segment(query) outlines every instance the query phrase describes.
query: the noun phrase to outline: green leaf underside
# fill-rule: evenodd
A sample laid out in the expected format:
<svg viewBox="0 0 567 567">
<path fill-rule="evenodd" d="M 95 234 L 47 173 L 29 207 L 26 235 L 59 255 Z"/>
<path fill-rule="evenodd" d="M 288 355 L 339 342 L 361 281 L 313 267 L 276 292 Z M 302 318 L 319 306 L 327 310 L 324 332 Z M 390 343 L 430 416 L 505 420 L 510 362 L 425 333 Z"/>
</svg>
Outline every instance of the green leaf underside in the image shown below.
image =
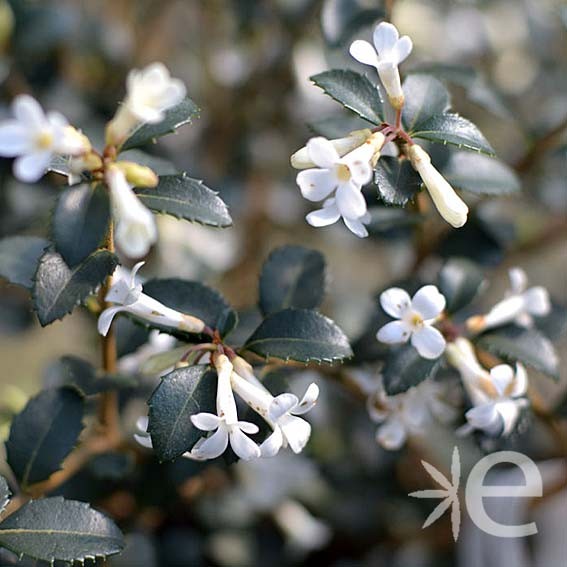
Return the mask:
<svg viewBox="0 0 567 567">
<path fill-rule="evenodd" d="M 326 267 L 323 255 L 317 251 L 298 246 L 284 246 L 273 251 L 263 266 L 259 284 L 259 302 L 262 312 L 266 315 L 289 307 L 298 308 L 317 308 L 323 300 L 325 291 L 326 277 Z"/>
<path fill-rule="evenodd" d="M 375 85 L 365 76 L 351 70 L 340 70 L 334 69 L 313 76 L 309 78 L 327 94 L 345 107 L 371 123 L 377 125 L 383 122 L 384 111 L 379 88 Z"/>
<path fill-rule="evenodd" d="M 411 137 L 425 139 L 437 143 L 448 144 L 467 149 L 480 152 L 490 156 L 494 156 L 495 152 L 478 128 L 473 123 L 457 114 L 448 113 L 435 116 L 420 125 L 418 130 L 410 132 Z"/>
<path fill-rule="evenodd" d="M 409 131 L 419 130 L 421 125 L 425 123 L 433 117 L 447 112 L 450 107 L 450 97 L 449 93 L 445 87 L 440 81 L 429 75 L 419 74 L 415 74 L 407 77 L 403 84 L 403 88 L 405 100 L 403 111 L 403 121 L 406 128 Z"/>
<path fill-rule="evenodd" d="M 56 320 L 63 318 L 66 314 L 70 313 L 77 304 L 87 298 L 118 265 L 118 260 L 115 255 L 106 250 L 97 250 L 73 269 L 69 268 L 61 256 L 52 250 L 48 250 L 40 259 L 34 279 L 32 294 L 34 307 L 42 326 L 46 326 Z"/>
<path fill-rule="evenodd" d="M 443 175 L 454 187 L 478 194 L 497 195 L 515 193 L 520 190 L 520 181 L 512 169 L 499 160 L 479 154 L 468 152 L 455 152 L 450 158 L 443 170 Z"/>
<path fill-rule="evenodd" d="M 384 156 L 378 162 L 374 174 L 374 181 L 377 187 L 379 196 L 383 202 L 389 205 L 403 206 L 413 199 L 416 193 L 420 190 L 421 184 L 421 178 L 411 165 L 408 160 L 401 161 L 397 158 L 388 156 Z"/>
<path fill-rule="evenodd" d="M 484 280 L 484 276 L 482 272 L 476 264 L 466 259 L 459 258 L 455 258 L 448 261 L 439 273 L 438 284 L 440 290 L 447 300 L 446 308 L 449 313 L 453 313 L 465 307 L 474 300 L 480 290 Z"/>
<path fill-rule="evenodd" d="M 502 358 L 508 362 L 521 362 L 555 379 L 559 379 L 559 361 L 552 343 L 536 329 L 527 329 L 515 326 L 508 326 L 501 329 L 484 334 L 477 339 L 477 345 L 491 353 Z"/>
<path fill-rule="evenodd" d="M 12 236 L 0 239 L 0 277 L 4 278 L 12 284 L 19 285 L 29 289 L 33 286 L 33 277 L 37 268 L 38 262 L 49 242 L 43 238 L 32 236 Z"/>
<path fill-rule="evenodd" d="M 201 365 L 177 369 L 163 377 L 148 403 L 149 407 L 149 423 L 148 430 L 151 435 L 153 447 L 160 461 L 166 461 L 173 460 L 192 448 L 196 441 L 207 433 L 196 428 L 192 423 L 190 417 L 201 412 L 215 413 L 216 385 L 216 373 L 210 370 L 209 366 Z"/>
<path fill-rule="evenodd" d="M 332 363 L 352 356 L 352 351 L 346 336 L 340 328 L 331 320 L 317 312 L 311 310 L 297 309 L 286 309 L 268 316 L 254 332 L 243 347 L 265 358 L 275 358 L 285 360 L 291 360 L 307 363 L 311 361 Z"/>
<path fill-rule="evenodd" d="M 153 279 L 146 282 L 143 288 L 145 293 L 173 309 L 202 319 L 211 328 L 219 330 L 222 336 L 226 336 L 234 327 L 237 322 L 237 315 L 219 292 L 199 282 L 171 278 L 169 279 Z M 154 324 L 149 325 L 171 334 L 171 329 Z M 178 333 L 183 338 L 184 333 Z"/>
<path fill-rule="evenodd" d="M 35 559 L 51 562 L 57 560 L 70 562 L 109 556 L 120 552 L 124 546 L 123 535 L 113 521 L 94 510 L 87 503 L 68 500 L 59 497 L 54 497 L 35 501 L 31 501 L 6 519 L 0 525 L 0 545 L 19 555 L 26 555 Z"/>
<path fill-rule="evenodd" d="M 81 262 L 103 243 L 108 227 L 110 219 L 110 201 L 107 192 L 101 184 L 93 190 L 88 184 L 65 189 L 60 195 L 53 214 L 51 231 L 56 250 L 59 252 L 69 267 L 74 267 Z"/>
<path fill-rule="evenodd" d="M 421 357 L 417 351 L 413 346 L 408 344 L 391 350 L 386 359 L 382 372 L 385 390 L 388 395 L 395 395 L 407 391 L 409 388 L 417 385 L 429 377 L 433 377 L 439 368 L 441 359 L 429 360 Z"/>
<path fill-rule="evenodd" d="M 196 104 L 190 98 L 186 98 L 174 107 L 166 111 L 164 120 L 156 124 L 144 124 L 133 133 L 124 143 L 121 148 L 123 151 L 144 145 L 152 142 L 165 135 L 172 133 L 181 126 L 192 122 L 193 118 L 197 117 L 200 111 Z"/>
<path fill-rule="evenodd" d="M 22 412 L 13 419 L 8 440 L 6 444 L 7 460 L 19 481 L 25 486 L 45 480 L 60 469 L 62 462 L 75 446 L 83 425 L 84 399 L 74 388 L 64 387 L 42 391 L 29 401 Z"/>
<path fill-rule="evenodd" d="M 6 480 L 3 476 L 0 476 L 0 515 L 4 511 L 9 501 L 11 496 L 11 492 L 9 488 L 8 484 Z"/>
<path fill-rule="evenodd" d="M 159 178 L 158 187 L 145 189 L 136 189 L 136 193 L 140 199 L 147 207 L 156 212 L 170 215 L 190 221 L 217 227 L 226 227 L 231 226 L 232 220 L 226 205 L 216 193 L 207 187 L 199 180 L 190 178 L 185 174 L 165 175 Z"/>
</svg>

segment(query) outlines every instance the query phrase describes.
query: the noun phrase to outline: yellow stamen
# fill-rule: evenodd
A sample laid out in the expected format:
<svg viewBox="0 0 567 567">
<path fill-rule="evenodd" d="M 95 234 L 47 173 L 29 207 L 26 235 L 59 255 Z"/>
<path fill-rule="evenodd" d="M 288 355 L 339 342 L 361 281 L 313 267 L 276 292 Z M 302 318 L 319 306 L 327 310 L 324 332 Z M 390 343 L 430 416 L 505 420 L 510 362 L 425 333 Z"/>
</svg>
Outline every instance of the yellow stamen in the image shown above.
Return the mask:
<svg viewBox="0 0 567 567">
<path fill-rule="evenodd" d="M 349 181 L 351 177 L 351 173 L 350 170 L 347 165 L 343 164 L 340 164 L 336 166 L 336 173 L 337 177 L 341 182 L 345 182 Z"/>
<path fill-rule="evenodd" d="M 37 135 L 35 142 L 38 149 L 46 150 L 52 147 L 53 141 L 53 136 L 51 132 L 47 131 L 44 131 Z"/>
</svg>

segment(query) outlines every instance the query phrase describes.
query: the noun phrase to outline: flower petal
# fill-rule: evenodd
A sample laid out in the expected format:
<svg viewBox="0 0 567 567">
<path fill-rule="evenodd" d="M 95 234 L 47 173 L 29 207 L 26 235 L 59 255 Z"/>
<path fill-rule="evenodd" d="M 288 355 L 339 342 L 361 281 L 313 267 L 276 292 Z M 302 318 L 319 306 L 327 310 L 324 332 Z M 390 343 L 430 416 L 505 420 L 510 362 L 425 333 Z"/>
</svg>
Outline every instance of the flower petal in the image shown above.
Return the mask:
<svg viewBox="0 0 567 567">
<path fill-rule="evenodd" d="M 45 173 L 50 162 L 52 154 L 50 151 L 41 151 L 19 157 L 14 161 L 13 170 L 15 177 L 24 182 L 31 183 L 38 181 Z"/>
<path fill-rule="evenodd" d="M 258 433 L 259 429 L 259 428 L 256 424 L 249 422 L 243 421 L 239 421 L 234 424 L 244 432 L 250 434 L 254 434 Z"/>
<path fill-rule="evenodd" d="M 229 438 L 228 431 L 225 426 L 220 426 L 214 434 L 207 438 L 202 438 L 196 443 L 191 451 L 192 457 L 199 460 L 204 460 L 213 459 L 221 455 L 227 449 Z"/>
<path fill-rule="evenodd" d="M 237 427 L 232 427 L 230 433 L 230 443 L 235 454 L 243 460 L 248 461 L 261 456 L 261 451 L 257 444 L 248 437 Z"/>
<path fill-rule="evenodd" d="M 508 273 L 510 282 L 511 290 L 512 294 L 522 294 L 526 290 L 528 281 L 526 273 L 521 267 L 515 267 L 510 269 Z"/>
<path fill-rule="evenodd" d="M 136 442 L 144 448 L 153 449 L 153 446 L 151 438 L 149 435 L 144 435 L 134 434 L 134 438 Z"/>
<path fill-rule="evenodd" d="M 409 294 L 401 288 L 394 287 L 388 289 L 381 293 L 380 298 L 380 303 L 383 310 L 392 317 L 401 319 L 410 307 L 411 301 Z"/>
<path fill-rule="evenodd" d="M 370 65 L 376 67 L 378 63 L 378 55 L 375 48 L 367 41 L 359 40 L 355 40 L 351 45 L 349 51 L 352 57 L 358 61 L 363 64 Z"/>
<path fill-rule="evenodd" d="M 416 348 L 421 357 L 428 359 L 437 359 L 444 351 L 446 346 L 446 342 L 443 336 L 436 328 L 426 325 L 420 329 L 413 332 L 411 340 L 412 345 Z"/>
<path fill-rule="evenodd" d="M 417 312 L 426 320 L 434 319 L 444 310 L 446 303 L 445 297 L 441 294 L 436 286 L 432 285 L 427 285 L 418 290 L 414 296 L 413 296 L 411 305 L 413 310 Z"/>
<path fill-rule="evenodd" d="M 393 321 L 383 326 L 378 332 L 377 337 L 378 341 L 388 344 L 399 344 L 407 342 L 411 334 L 411 328 L 403 321 Z"/>
<path fill-rule="evenodd" d="M 98 319 L 97 326 L 99 334 L 103 336 L 107 335 L 113 320 L 116 314 L 123 311 L 128 311 L 127 307 L 118 305 L 118 306 L 109 307 L 101 312 Z"/>
<path fill-rule="evenodd" d="M 264 442 L 260 445 L 261 457 L 266 458 L 272 457 L 276 455 L 279 451 L 283 445 L 283 435 L 281 430 L 279 426 L 276 426 L 273 432 L 266 438 Z"/>
<path fill-rule="evenodd" d="M 505 364 L 501 364 L 494 367 L 490 370 L 490 376 L 492 383 L 500 396 L 504 396 L 507 389 L 509 385 L 511 385 L 514 379 L 514 372 L 511 366 Z"/>
<path fill-rule="evenodd" d="M 191 421 L 195 427 L 201 430 L 206 431 L 211 431 L 217 429 L 221 420 L 216 414 L 209 413 L 205 412 L 202 412 L 191 416 Z"/>
<path fill-rule="evenodd" d="M 39 102 L 29 95 L 19 95 L 14 99 L 12 107 L 14 115 L 19 122 L 27 128 L 31 130 L 36 130 L 45 125 L 46 120 L 44 112 Z"/>
<path fill-rule="evenodd" d="M 303 197 L 311 201 L 320 201 L 328 197 L 337 186 L 336 179 L 332 172 L 328 169 L 307 169 L 299 172 L 296 178 L 296 181 L 301 191 Z"/>
<path fill-rule="evenodd" d="M 359 187 L 350 182 L 339 185 L 336 193 L 336 204 L 339 211 L 342 216 L 351 219 L 356 219 L 367 213 L 367 207 L 366 202 Z"/>
<path fill-rule="evenodd" d="M 516 365 L 516 371 L 512 388 L 509 394 L 513 398 L 525 395 L 527 391 L 528 385 L 528 377 L 527 372 L 525 368 L 522 364 L 518 363 Z"/>
<path fill-rule="evenodd" d="M 373 35 L 373 42 L 380 59 L 388 58 L 390 54 L 397 42 L 399 37 L 399 33 L 396 27 L 392 24 L 388 22 L 381 22 L 375 29 Z"/>
<path fill-rule="evenodd" d="M 544 316 L 550 313 L 551 308 L 551 304 L 548 291 L 543 287 L 537 286 L 529 289 L 523 294 L 526 311 L 530 314 L 536 316 Z"/>
<path fill-rule="evenodd" d="M 371 181 L 373 170 L 370 164 L 370 160 L 374 151 L 370 145 L 364 145 L 362 149 L 369 148 L 369 151 L 358 151 L 359 149 L 355 150 L 348 156 L 344 160 L 348 166 L 354 183 L 359 186 L 363 186 Z"/>
<path fill-rule="evenodd" d="M 311 226 L 316 227 L 321 227 L 330 225 L 335 223 L 341 216 L 335 204 L 333 198 L 333 204 L 329 205 L 324 205 L 323 209 L 316 210 L 310 213 L 306 216 L 306 220 Z"/>
<path fill-rule="evenodd" d="M 294 394 L 288 393 L 284 393 L 274 398 L 268 409 L 268 416 L 270 420 L 275 421 L 296 407 L 299 402 L 298 398 Z"/>
<path fill-rule="evenodd" d="M 348 229 L 353 233 L 360 238 L 365 238 L 368 236 L 368 232 L 366 228 L 361 220 L 355 219 L 351 219 L 344 217 L 343 220 Z"/>
<path fill-rule="evenodd" d="M 407 437 L 406 431 L 400 419 L 393 417 L 385 422 L 383 425 L 378 428 L 376 436 L 377 442 L 383 447 L 388 450 L 399 450 L 404 444 Z"/>
<path fill-rule="evenodd" d="M 506 436 L 510 434 L 514 428 L 518 420 L 520 413 L 520 407 L 519 400 L 505 400 L 507 401 L 500 402 L 495 405 L 496 412 L 500 415 L 503 423 L 503 428 L 502 435 Z"/>
<path fill-rule="evenodd" d="M 402 36 L 396 43 L 393 49 L 393 55 L 394 59 L 398 64 L 404 61 L 408 57 L 412 50 L 413 46 L 412 40 L 407 36 Z"/>
<path fill-rule="evenodd" d="M 483 430 L 490 434 L 495 435 L 500 433 L 503 427 L 503 422 L 500 414 L 496 411 L 496 407 L 494 403 L 488 403 L 488 404 L 477 406 L 472 408 L 466 412 L 465 416 L 470 425 L 477 429 Z"/>
<path fill-rule="evenodd" d="M 321 168 L 331 168 L 339 161 L 340 157 L 337 151 L 330 141 L 323 137 L 316 137 L 309 140 L 306 145 L 311 161 Z"/>
<path fill-rule="evenodd" d="M 319 388 L 317 384 L 311 383 L 307 389 L 303 397 L 297 406 L 293 410 L 294 415 L 301 415 L 309 411 L 316 405 L 319 395 Z"/>
<path fill-rule="evenodd" d="M 308 442 L 311 432 L 311 425 L 302 418 L 287 414 L 281 417 L 278 423 L 289 445 L 294 453 L 300 453 Z"/>
<path fill-rule="evenodd" d="M 15 157 L 27 153 L 32 147 L 29 132 L 21 124 L 14 120 L 4 121 L 0 126 L 0 156 L 7 157 Z"/>
<path fill-rule="evenodd" d="M 136 422 L 136 429 L 142 433 L 146 433 L 148 429 L 148 427 L 149 421 L 148 416 L 141 416 Z"/>
</svg>

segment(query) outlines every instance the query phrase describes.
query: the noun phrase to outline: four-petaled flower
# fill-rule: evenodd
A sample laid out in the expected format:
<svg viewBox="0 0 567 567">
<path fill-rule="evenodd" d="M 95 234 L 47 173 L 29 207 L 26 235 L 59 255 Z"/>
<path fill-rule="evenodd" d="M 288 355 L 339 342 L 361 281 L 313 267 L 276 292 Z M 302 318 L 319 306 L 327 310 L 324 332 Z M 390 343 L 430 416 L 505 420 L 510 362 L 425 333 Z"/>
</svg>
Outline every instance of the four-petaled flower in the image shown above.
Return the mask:
<svg viewBox="0 0 567 567">
<path fill-rule="evenodd" d="M 372 179 L 372 161 L 376 159 L 384 141 L 384 136 L 378 133 L 372 135 L 360 146 L 341 158 L 330 141 L 322 137 L 312 138 L 307 145 L 308 157 L 318 167 L 300 171 L 296 178 L 303 197 L 311 201 L 320 201 L 326 198 L 322 209 L 309 213 L 306 218 L 307 222 L 313 226 L 318 227 L 334 224 L 342 217 L 347 227 L 359 237 L 366 237 L 368 233 L 364 225 L 369 222 L 366 202 L 360 189 Z"/>
<path fill-rule="evenodd" d="M 217 414 L 204 412 L 191 416 L 191 420 L 196 427 L 204 431 L 215 431 L 211 436 L 199 439 L 190 452 L 188 456 L 196 460 L 206 460 L 213 459 L 224 453 L 230 441 L 231 447 L 237 456 L 244 460 L 249 460 L 260 457 L 260 447 L 245 434 L 255 434 L 260 429 L 255 424 L 238 420 L 236 404 L 231 385 L 231 375 L 234 367 L 225 355 L 218 355 L 215 359 L 215 365 L 218 373 L 217 390 Z"/>
<path fill-rule="evenodd" d="M 442 334 L 432 325 L 444 310 L 446 302 L 445 298 L 434 285 L 427 285 L 418 290 L 411 300 L 406 290 L 398 288 L 391 288 L 383 292 L 380 297 L 381 306 L 388 315 L 398 319 L 383 326 L 377 333 L 377 340 L 389 344 L 399 344 L 404 343 L 411 339 L 411 343 L 422 357 L 428 359 L 436 359 L 445 351 L 446 342 Z"/>
<path fill-rule="evenodd" d="M 14 175 L 23 182 L 36 182 L 42 177 L 54 155 L 79 155 L 90 150 L 88 139 L 68 124 L 67 119 L 58 112 L 49 112 L 45 114 L 39 103 L 29 95 L 20 95 L 13 100 L 12 109 L 15 118 L 3 122 L 0 126 L 0 156 L 7 157 L 16 157 L 13 167 Z"/>
<path fill-rule="evenodd" d="M 202 320 L 167 307 L 155 299 L 143 293 L 141 284 L 136 282 L 136 275 L 139 269 L 143 266 L 145 262 L 140 262 L 135 265 L 130 274 L 120 274 L 109 290 L 104 301 L 116 304 L 107 308 L 99 315 L 98 324 L 98 331 L 103 337 L 107 335 L 114 317 L 121 312 L 129 313 L 140 320 L 192 333 L 201 333 L 206 325 Z"/>
<path fill-rule="evenodd" d="M 368 41 L 357 40 L 350 45 L 350 54 L 361 63 L 373 66 L 377 69 L 380 79 L 385 89 L 391 104 L 396 109 L 401 109 L 404 103 L 404 95 L 402 90 L 398 66 L 402 62 L 410 55 L 413 46 L 411 39 L 407 36 L 399 37 L 399 32 L 395 26 L 387 22 L 381 22 L 374 30 L 373 39 L 374 47 Z"/>
</svg>

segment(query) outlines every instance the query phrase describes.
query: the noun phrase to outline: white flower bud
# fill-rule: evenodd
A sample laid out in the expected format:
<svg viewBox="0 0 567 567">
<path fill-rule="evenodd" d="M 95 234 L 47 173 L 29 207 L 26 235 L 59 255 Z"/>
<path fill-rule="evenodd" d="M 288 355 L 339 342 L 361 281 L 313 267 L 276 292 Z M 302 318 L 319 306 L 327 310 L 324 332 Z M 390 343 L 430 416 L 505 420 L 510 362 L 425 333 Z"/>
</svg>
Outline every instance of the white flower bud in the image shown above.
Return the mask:
<svg viewBox="0 0 567 567">
<path fill-rule="evenodd" d="M 431 197 L 440 215 L 452 226 L 456 228 L 462 227 L 467 222 L 468 209 L 467 205 L 457 194 L 447 181 L 436 169 L 431 163 L 430 156 L 417 144 L 406 146 L 406 152 L 414 168 L 419 174 Z"/>
<path fill-rule="evenodd" d="M 138 164 L 134 162 L 126 161 L 118 161 L 115 165 L 123 171 L 129 184 L 130 184 L 136 187 L 156 187 L 159 181 L 159 179 L 155 172 L 149 167 Z"/>
</svg>

